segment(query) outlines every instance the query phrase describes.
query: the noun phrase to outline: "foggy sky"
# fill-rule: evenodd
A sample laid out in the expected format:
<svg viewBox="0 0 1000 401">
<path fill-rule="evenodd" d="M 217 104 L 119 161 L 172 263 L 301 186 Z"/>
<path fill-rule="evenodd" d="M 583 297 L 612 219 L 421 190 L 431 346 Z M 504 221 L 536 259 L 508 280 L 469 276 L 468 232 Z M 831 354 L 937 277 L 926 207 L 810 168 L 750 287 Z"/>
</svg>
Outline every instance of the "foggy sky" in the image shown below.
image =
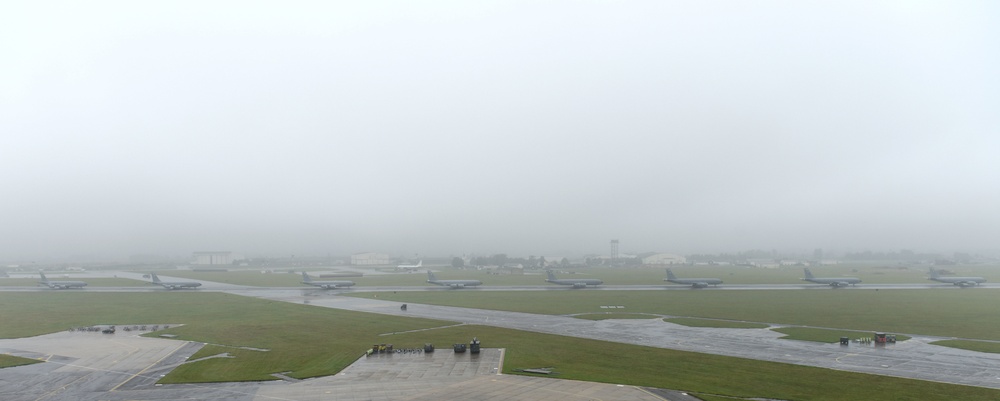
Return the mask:
<svg viewBox="0 0 1000 401">
<path fill-rule="evenodd" d="M 230 250 L 250 255 L 331 254 L 377 251 L 402 256 L 507 253 L 513 255 L 576 255 L 607 252 L 609 239 L 620 239 L 622 252 L 713 252 L 749 249 L 845 249 L 1000 250 L 1000 5 L 990 1 L 887 2 L 709 1 L 294 2 L 56 2 L 16 1 L 0 4 L 0 260 L 69 255 L 189 254 L 200 250 Z"/>
</svg>

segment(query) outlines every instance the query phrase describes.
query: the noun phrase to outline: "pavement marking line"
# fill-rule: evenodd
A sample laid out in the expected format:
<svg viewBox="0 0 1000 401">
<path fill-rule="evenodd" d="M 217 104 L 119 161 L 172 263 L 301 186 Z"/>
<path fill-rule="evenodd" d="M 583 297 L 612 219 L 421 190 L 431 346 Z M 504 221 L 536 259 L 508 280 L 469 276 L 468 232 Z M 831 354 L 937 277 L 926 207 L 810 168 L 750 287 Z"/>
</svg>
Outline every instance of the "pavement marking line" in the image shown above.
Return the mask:
<svg viewBox="0 0 1000 401">
<path fill-rule="evenodd" d="M 569 397 L 589 400 L 590 401 L 606 401 L 603 399 L 597 398 L 593 398 L 589 395 L 584 395 L 576 394 L 564 391 L 544 388 L 535 388 L 534 391 L 548 392 L 563 395 Z M 528 388 L 532 388 L 535 386 L 513 382 L 505 382 L 503 383 L 510 386 L 515 386 Z M 601 385 L 612 385 L 611 383 L 583 382 L 586 383 Z M 540 379 L 558 380 L 562 381 L 563 379 L 548 378 L 540 377 Z"/>
<path fill-rule="evenodd" d="M 176 348 L 172 351 L 168 353 L 145 368 L 129 377 L 124 381 L 109 390 L 109 392 L 114 392 L 123 385 L 136 377 L 141 375 L 154 366 L 159 363 L 166 358 L 171 356 L 189 343 L 190 342 L 183 342 Z"/>
<path fill-rule="evenodd" d="M 498 363 L 497 371 L 496 375 L 502 375 L 502 368 L 504 364 L 505 354 L 505 348 L 500 348 L 499 351 L 500 351 L 500 355 Z"/>
<path fill-rule="evenodd" d="M 71 385 L 84 379 L 88 377 L 95 372 L 85 373 L 75 380 L 74 380 L 69 383 L 67 383 L 60 387 L 52 390 L 46 393 L 35 399 L 37 401 L 47 398 L 54 394 L 65 390 Z M 73 366 L 75 365 L 63 364 L 65 366 Z"/>
<path fill-rule="evenodd" d="M 462 326 L 467 324 L 465 323 L 457 323 L 457 324 L 442 326 L 420 329 L 418 329 L 403 331 L 384 333 L 379 334 L 379 336 L 386 336 L 406 333 L 410 333 L 426 331 L 432 330 L 452 328 Z"/>
<path fill-rule="evenodd" d="M 666 401 L 670 401 L 670 400 L 659 395 L 653 393 L 641 387 L 635 386 L 632 387 L 634 388 L 650 395 Z"/>
</svg>

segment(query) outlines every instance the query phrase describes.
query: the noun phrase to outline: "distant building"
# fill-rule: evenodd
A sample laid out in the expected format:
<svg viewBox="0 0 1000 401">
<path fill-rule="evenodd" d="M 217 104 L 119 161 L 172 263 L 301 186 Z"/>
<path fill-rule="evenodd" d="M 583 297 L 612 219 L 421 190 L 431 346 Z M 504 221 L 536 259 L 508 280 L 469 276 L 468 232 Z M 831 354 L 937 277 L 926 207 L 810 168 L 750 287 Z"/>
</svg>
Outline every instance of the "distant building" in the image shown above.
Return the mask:
<svg viewBox="0 0 1000 401">
<path fill-rule="evenodd" d="M 194 252 L 193 255 L 195 260 L 194 260 L 193 264 L 198 265 L 231 265 L 234 260 L 236 260 L 233 253 L 229 251 L 209 251 L 205 252 Z"/>
<path fill-rule="evenodd" d="M 390 265 L 390 259 L 389 255 L 380 253 L 368 252 L 366 253 L 362 253 L 351 255 L 351 265 Z"/>
<path fill-rule="evenodd" d="M 563 259 L 567 259 L 567 263 L 568 262 L 568 258 L 561 256 L 543 256 L 545 261 L 545 266 L 541 266 L 541 267 L 550 266 L 556 266 L 560 265 Z"/>
<path fill-rule="evenodd" d="M 781 267 L 779 263 L 773 259 L 761 259 L 753 258 L 751 259 L 747 259 L 746 264 L 750 266 L 761 268 L 776 268 Z"/>
<path fill-rule="evenodd" d="M 684 264 L 687 262 L 685 257 L 674 254 L 666 253 L 659 253 L 644 257 L 642 260 L 642 265 L 661 265 Z"/>
<path fill-rule="evenodd" d="M 518 264 L 516 265 L 506 265 L 501 267 L 496 270 L 497 274 L 512 275 L 524 275 L 524 267 Z"/>
</svg>

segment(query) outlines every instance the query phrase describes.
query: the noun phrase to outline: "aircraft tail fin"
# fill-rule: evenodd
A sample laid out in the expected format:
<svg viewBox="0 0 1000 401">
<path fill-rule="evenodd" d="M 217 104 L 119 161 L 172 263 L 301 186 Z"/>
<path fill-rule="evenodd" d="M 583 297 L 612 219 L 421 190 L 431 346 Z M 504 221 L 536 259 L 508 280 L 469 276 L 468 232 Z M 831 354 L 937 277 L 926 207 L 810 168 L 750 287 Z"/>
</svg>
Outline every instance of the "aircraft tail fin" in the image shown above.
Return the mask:
<svg viewBox="0 0 1000 401">
<path fill-rule="evenodd" d="M 160 281 L 156 273 L 151 273 L 150 276 L 153 282 L 155 283 L 159 283 Z"/>
<path fill-rule="evenodd" d="M 808 278 L 814 278 L 814 277 L 809 268 L 804 268 L 805 277 Z"/>
<path fill-rule="evenodd" d="M 422 267 L 422 260 L 420 260 L 416 266 L 417 268 Z"/>
<path fill-rule="evenodd" d="M 556 280 L 556 278 L 554 274 L 551 270 L 547 270 L 547 274 L 548 280 Z"/>
<path fill-rule="evenodd" d="M 676 277 L 670 268 L 666 268 L 667 279 L 672 280 L 676 279 Z"/>
<path fill-rule="evenodd" d="M 939 277 L 939 272 L 935 271 L 933 267 L 929 267 L 929 273 L 930 277 Z"/>
<path fill-rule="evenodd" d="M 310 277 L 307 273 L 303 271 L 302 274 L 304 283 L 305 282 L 307 282 L 307 283 L 312 281 Z"/>
<path fill-rule="evenodd" d="M 39 272 L 40 274 L 41 279 L 43 283 L 47 283 L 48 281 L 48 280 L 43 272 Z"/>
<path fill-rule="evenodd" d="M 434 273 L 429 270 L 427 271 L 428 275 L 428 280 L 429 282 L 433 281 L 437 281 L 436 277 L 435 277 Z"/>
</svg>

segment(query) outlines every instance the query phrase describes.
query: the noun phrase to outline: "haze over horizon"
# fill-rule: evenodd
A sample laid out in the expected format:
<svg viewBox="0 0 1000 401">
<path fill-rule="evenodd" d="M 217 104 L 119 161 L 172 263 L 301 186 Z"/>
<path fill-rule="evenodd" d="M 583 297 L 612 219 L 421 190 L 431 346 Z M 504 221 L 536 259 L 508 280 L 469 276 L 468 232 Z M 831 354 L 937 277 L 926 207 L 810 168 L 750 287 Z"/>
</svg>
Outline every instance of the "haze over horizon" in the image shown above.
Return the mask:
<svg viewBox="0 0 1000 401">
<path fill-rule="evenodd" d="M 620 239 L 623 252 L 658 251 L 682 254 L 759 249 L 837 250 L 1000 251 L 1000 45 L 1000 3 L 985 1 L 937 2 L 856 1 L 818 2 L 661 1 L 407 2 L 400 1 L 263 3 L 231 2 L 12 2 L 0 6 L 0 183 L 0 261 L 85 255 L 184 254 L 201 250 L 230 250 L 248 254 L 342 255 L 373 250 L 401 256 L 506 253 L 512 255 L 576 255 L 606 252 L 610 239 Z"/>
</svg>

